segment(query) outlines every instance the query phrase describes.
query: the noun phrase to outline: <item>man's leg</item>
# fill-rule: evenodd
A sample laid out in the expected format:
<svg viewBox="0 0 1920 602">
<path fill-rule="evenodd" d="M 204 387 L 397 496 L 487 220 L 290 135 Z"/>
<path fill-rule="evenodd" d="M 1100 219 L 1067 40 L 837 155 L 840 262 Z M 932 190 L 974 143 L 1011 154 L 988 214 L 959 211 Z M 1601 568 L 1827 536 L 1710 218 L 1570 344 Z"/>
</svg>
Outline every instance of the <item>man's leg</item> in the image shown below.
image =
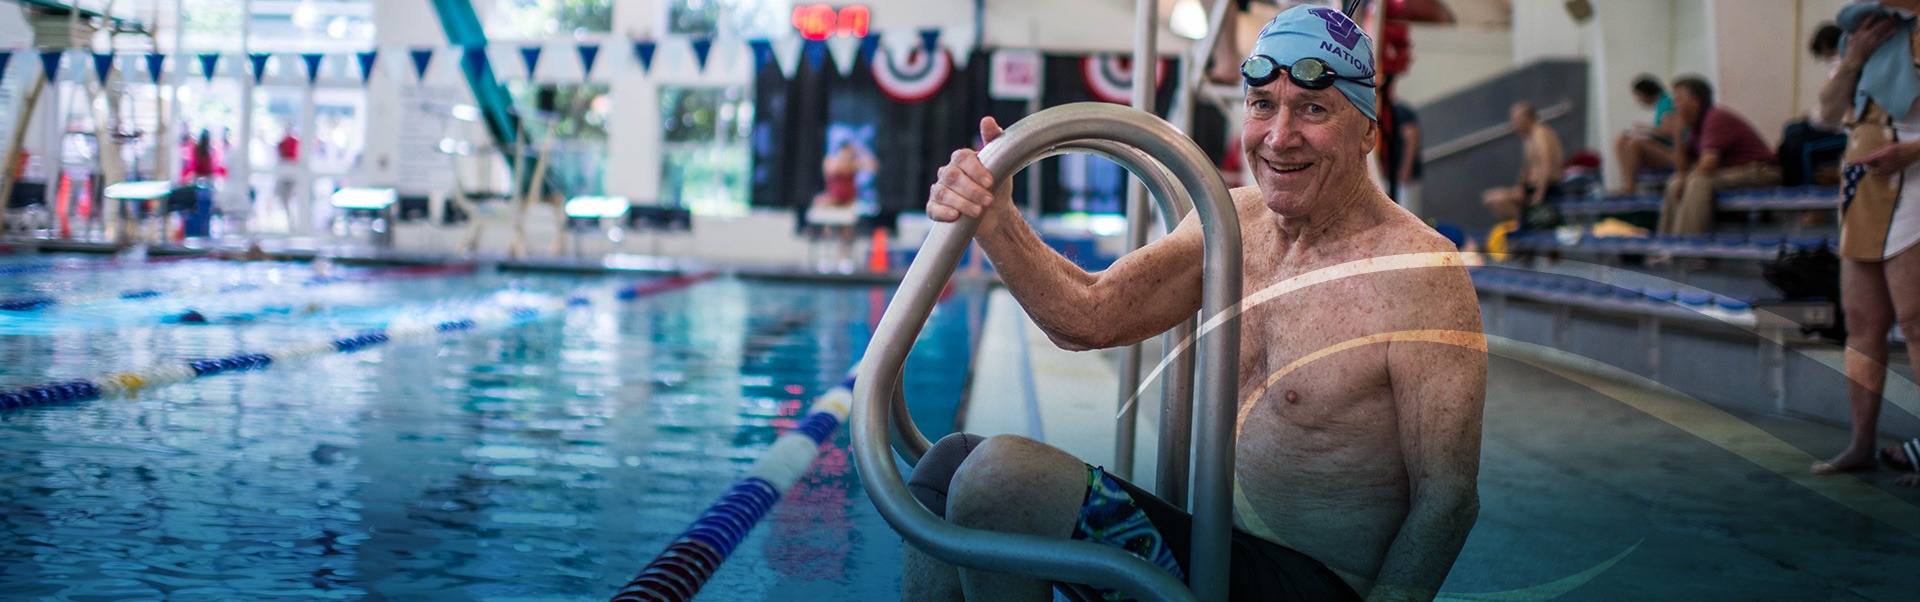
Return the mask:
<svg viewBox="0 0 1920 602">
<path fill-rule="evenodd" d="M 1002 434 L 977 445 L 955 471 L 947 492 L 945 517 L 955 525 L 978 529 L 1069 539 L 1086 496 L 1088 470 L 1086 464 L 1063 451 L 1026 438 Z M 956 573 L 967 600 L 1050 600 L 1051 584 L 1045 580 L 962 568 Z M 952 599 L 952 567 L 909 548 L 902 592 L 903 599 Z M 916 470 L 915 483 L 925 481 Z"/>
<path fill-rule="evenodd" d="M 1670 234 L 1675 232 L 1678 220 L 1678 212 L 1682 196 L 1686 183 L 1686 174 L 1677 173 L 1668 179 L 1663 198 L 1656 233 L 1661 234 Z"/>
<path fill-rule="evenodd" d="M 1714 177 L 1691 176 L 1687 178 L 1679 202 L 1673 230 L 1675 234 L 1701 234 L 1709 231 L 1712 223 L 1713 199 L 1716 190 Z"/>
</svg>

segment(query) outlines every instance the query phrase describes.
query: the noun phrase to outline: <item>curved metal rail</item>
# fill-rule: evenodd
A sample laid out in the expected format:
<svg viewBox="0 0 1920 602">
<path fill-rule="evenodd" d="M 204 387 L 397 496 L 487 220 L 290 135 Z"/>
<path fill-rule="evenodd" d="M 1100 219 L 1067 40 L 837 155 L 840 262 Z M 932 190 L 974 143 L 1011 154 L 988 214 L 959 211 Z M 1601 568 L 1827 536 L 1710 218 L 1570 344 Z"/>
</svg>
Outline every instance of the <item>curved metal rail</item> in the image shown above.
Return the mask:
<svg viewBox="0 0 1920 602">
<path fill-rule="evenodd" d="M 1234 311 L 1242 296 L 1240 228 L 1227 187 L 1201 151 L 1167 122 L 1144 112 L 1115 105 L 1085 103 L 1052 108 L 1022 119 L 981 152 L 981 159 L 998 180 L 1007 178 L 1035 159 L 1072 150 L 1090 151 L 1111 157 L 1148 183 L 1170 223 L 1177 219 L 1180 199 L 1193 199 L 1204 237 L 1203 317 L 1214 321 L 1199 342 L 1198 356 L 1205 359 L 1199 390 L 1191 579 L 1192 591 L 1168 573 L 1118 549 L 1083 542 L 961 528 L 936 517 L 909 494 L 891 450 L 915 463 L 931 444 L 910 420 L 898 385 L 906 357 L 978 224 L 973 218 L 935 226 L 896 293 L 859 368 L 850 428 L 861 479 L 880 514 L 911 544 L 943 561 L 972 568 L 1113 587 L 1141 600 L 1226 600 L 1228 555 L 1232 521 L 1231 493 L 1240 324 Z"/>
</svg>

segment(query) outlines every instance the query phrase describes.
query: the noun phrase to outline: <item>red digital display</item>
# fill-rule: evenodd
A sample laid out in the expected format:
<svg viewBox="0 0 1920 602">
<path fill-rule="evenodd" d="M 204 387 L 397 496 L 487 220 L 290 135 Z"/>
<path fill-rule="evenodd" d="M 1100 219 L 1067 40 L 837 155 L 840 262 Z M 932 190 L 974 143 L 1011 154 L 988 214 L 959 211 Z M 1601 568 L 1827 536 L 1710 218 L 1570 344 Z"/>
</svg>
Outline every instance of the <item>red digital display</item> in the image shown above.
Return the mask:
<svg viewBox="0 0 1920 602">
<path fill-rule="evenodd" d="M 837 8 L 824 4 L 815 4 L 795 7 L 792 14 L 792 25 L 799 31 L 803 38 L 810 40 L 824 40 L 831 36 L 854 37 L 864 37 L 868 34 L 870 21 L 869 7 L 862 5 L 853 5 Z"/>
</svg>

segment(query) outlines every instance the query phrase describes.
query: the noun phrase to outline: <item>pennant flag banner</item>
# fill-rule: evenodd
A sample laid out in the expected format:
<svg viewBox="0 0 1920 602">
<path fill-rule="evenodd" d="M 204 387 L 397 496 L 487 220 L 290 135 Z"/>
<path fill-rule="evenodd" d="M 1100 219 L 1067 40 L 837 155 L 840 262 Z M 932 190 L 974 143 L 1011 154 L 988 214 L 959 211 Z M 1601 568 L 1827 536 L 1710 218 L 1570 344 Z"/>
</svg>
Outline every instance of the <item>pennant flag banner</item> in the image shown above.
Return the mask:
<svg viewBox="0 0 1920 602">
<path fill-rule="evenodd" d="M 356 53 L 356 57 L 360 70 L 363 87 L 368 84 L 371 75 L 376 65 L 377 55 L 377 51 L 366 51 Z"/>
<path fill-rule="evenodd" d="M 936 28 L 929 28 L 918 31 L 922 41 L 922 50 L 930 55 L 938 48 L 941 31 Z"/>
<path fill-rule="evenodd" d="M 827 48 L 825 42 L 821 40 L 807 40 L 803 47 L 807 65 L 810 70 L 818 70 L 822 65 L 825 60 Z"/>
<path fill-rule="evenodd" d="M 520 48 L 519 51 L 529 80 L 535 79 L 534 78 L 543 48 L 539 46 L 526 46 Z"/>
<path fill-rule="evenodd" d="M 150 53 L 145 55 L 146 67 L 153 85 L 158 85 L 163 77 L 166 55 L 159 53 Z"/>
<path fill-rule="evenodd" d="M 93 53 L 93 59 L 94 67 L 99 83 L 106 84 L 112 70 L 115 53 L 110 52 L 106 53 Z"/>
<path fill-rule="evenodd" d="M 261 82 L 266 70 L 266 63 L 271 56 L 271 53 L 252 53 L 248 55 L 248 59 L 251 64 L 252 68 L 253 77 L 255 85 L 259 85 Z"/>
<path fill-rule="evenodd" d="M 478 45 L 464 47 L 464 64 L 470 76 L 478 78 L 482 72 L 491 69 L 487 59 L 486 47 Z"/>
<path fill-rule="evenodd" d="M 595 44 L 582 44 L 577 48 L 583 71 L 583 80 L 591 77 L 592 71 L 600 49 L 599 45 Z"/>
<path fill-rule="evenodd" d="M 424 83 L 424 78 L 427 71 L 431 64 L 434 52 L 432 48 L 415 48 L 410 51 L 411 57 L 417 76 L 416 83 Z"/>
<path fill-rule="evenodd" d="M 44 72 L 48 81 L 56 81 L 60 68 L 63 51 L 42 51 L 40 55 Z"/>
<path fill-rule="evenodd" d="M 695 54 L 696 61 L 699 71 L 704 73 L 712 46 L 713 40 L 709 38 L 702 37 L 693 39 L 690 44 L 691 48 Z"/>
<path fill-rule="evenodd" d="M 12 57 L 13 53 L 10 51 L 0 50 L 0 80 L 3 80 L 6 68 Z"/>
<path fill-rule="evenodd" d="M 952 73 L 954 67 L 945 52 L 921 52 L 917 51 L 899 52 L 889 51 L 872 63 L 872 73 L 877 85 L 885 95 L 896 102 L 917 103 L 930 99 L 940 91 Z"/>
<path fill-rule="evenodd" d="M 774 52 L 770 41 L 766 39 L 753 39 L 748 41 L 749 48 L 751 49 L 753 60 L 753 65 L 756 72 L 763 68 L 775 60 Z"/>
<path fill-rule="evenodd" d="M 787 37 L 771 43 L 773 56 L 784 78 L 791 79 L 797 75 L 799 67 L 802 40 L 796 37 Z"/>
<path fill-rule="evenodd" d="M 643 74 L 650 71 L 654 56 L 657 49 L 657 44 L 652 41 L 642 41 L 634 43 L 634 50 Z"/>
<path fill-rule="evenodd" d="M 837 72 L 844 77 L 850 74 L 859 57 L 858 53 L 862 42 L 862 38 L 844 37 L 836 36 L 828 39 L 824 43 L 835 64 Z"/>
<path fill-rule="evenodd" d="M 317 53 L 306 53 L 301 55 L 306 68 L 308 83 L 310 87 L 316 85 L 320 72 L 321 61 L 324 55 Z"/>
<path fill-rule="evenodd" d="M 859 40 L 859 58 L 871 64 L 875 59 L 877 53 L 881 46 L 881 37 L 878 35 L 870 35 Z"/>
<path fill-rule="evenodd" d="M 198 59 L 202 67 L 204 77 L 210 83 L 216 70 L 220 55 L 215 53 L 203 53 L 198 55 Z"/>
</svg>

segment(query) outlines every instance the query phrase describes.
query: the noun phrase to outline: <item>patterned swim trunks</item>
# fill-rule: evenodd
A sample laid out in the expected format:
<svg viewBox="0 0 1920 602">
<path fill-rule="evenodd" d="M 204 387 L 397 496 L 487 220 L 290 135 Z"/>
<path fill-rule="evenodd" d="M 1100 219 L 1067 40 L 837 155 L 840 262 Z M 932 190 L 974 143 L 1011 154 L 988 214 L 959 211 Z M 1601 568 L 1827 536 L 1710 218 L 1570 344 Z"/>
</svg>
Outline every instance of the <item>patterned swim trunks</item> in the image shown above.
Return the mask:
<svg viewBox="0 0 1920 602">
<path fill-rule="evenodd" d="M 1073 533 L 1073 539 L 1120 548 L 1164 569 L 1182 581 L 1186 579 L 1184 571 L 1145 512 L 1138 507 L 1130 494 L 1111 476 L 1098 467 L 1089 466 L 1087 494 Z M 1095 588 L 1106 600 L 1117 601 L 1130 599 L 1123 594 L 1107 588 Z"/>
</svg>

